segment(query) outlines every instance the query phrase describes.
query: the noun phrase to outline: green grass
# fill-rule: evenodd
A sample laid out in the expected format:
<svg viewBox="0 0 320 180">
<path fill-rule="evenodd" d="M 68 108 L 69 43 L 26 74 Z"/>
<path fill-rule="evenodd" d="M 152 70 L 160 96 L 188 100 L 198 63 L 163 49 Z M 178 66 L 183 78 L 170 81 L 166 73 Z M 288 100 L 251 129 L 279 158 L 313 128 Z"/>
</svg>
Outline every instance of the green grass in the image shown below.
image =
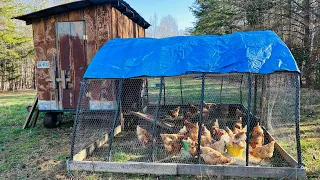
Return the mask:
<svg viewBox="0 0 320 180">
<path fill-rule="evenodd" d="M 201 79 L 189 79 L 186 81 L 182 79 L 182 91 L 184 102 L 194 103 L 198 105 L 201 94 Z M 181 92 L 179 79 L 166 79 L 165 83 L 166 103 L 171 104 L 181 104 Z M 239 84 L 224 84 L 221 95 L 221 102 L 226 103 L 240 103 L 240 93 Z M 216 80 L 207 80 L 205 84 L 204 99 L 208 102 L 220 102 L 220 98 L 221 82 Z M 156 103 L 159 93 L 159 88 L 155 85 L 160 83 L 160 79 L 156 78 L 157 79 L 152 79 L 148 81 L 149 85 L 149 97 L 152 102 Z M 245 92 L 244 95 L 245 97 Z M 162 99 L 163 101 L 163 96 Z"/>
<path fill-rule="evenodd" d="M 65 159 L 69 154 L 69 140 L 72 129 L 72 122 L 64 124 L 59 128 L 55 129 L 45 129 L 42 124 L 42 119 L 43 115 L 41 115 L 35 128 L 23 130 L 22 126 L 27 115 L 27 106 L 33 103 L 35 91 L 23 91 L 21 92 L 16 92 L 0 93 L 0 179 L 36 179 L 68 179 L 68 174 Z M 318 177 L 320 174 L 320 134 L 320 92 L 303 89 L 301 99 L 301 146 L 303 153 L 303 162 L 306 166 L 309 177 Z M 80 179 L 155 179 L 157 176 L 147 175 L 114 174 L 106 173 L 73 172 Z M 184 92 L 195 92 L 191 96 L 186 98 L 191 101 L 199 97 L 201 81 L 195 80 L 191 83 L 185 84 L 184 88 Z M 181 91 L 176 86 L 176 82 L 167 82 L 166 90 L 167 89 L 168 100 L 172 100 L 174 103 L 181 100 L 178 98 L 169 98 L 174 96 L 179 97 Z M 239 101 L 238 97 L 239 89 L 226 85 L 224 89 L 230 96 L 222 96 L 229 102 Z M 220 91 L 220 84 L 212 82 L 212 88 L 205 91 L 209 94 L 219 95 Z M 118 153 L 113 156 L 119 161 L 125 161 L 135 157 L 131 154 Z M 190 176 L 160 176 L 160 179 L 195 179 L 198 177 Z M 153 87 L 150 91 L 150 97 L 157 97 L 159 89 Z M 313 117 L 306 117 L 312 111 L 316 112 Z M 154 87 L 155 83 L 160 81 L 155 81 L 148 85 Z M 212 177 L 202 177 L 202 179 L 212 179 Z M 219 101 L 219 97 L 211 101 Z M 288 131 L 295 131 L 289 127 Z M 237 180 L 242 178 L 233 178 Z M 229 177 L 226 179 L 233 179 Z"/>
</svg>

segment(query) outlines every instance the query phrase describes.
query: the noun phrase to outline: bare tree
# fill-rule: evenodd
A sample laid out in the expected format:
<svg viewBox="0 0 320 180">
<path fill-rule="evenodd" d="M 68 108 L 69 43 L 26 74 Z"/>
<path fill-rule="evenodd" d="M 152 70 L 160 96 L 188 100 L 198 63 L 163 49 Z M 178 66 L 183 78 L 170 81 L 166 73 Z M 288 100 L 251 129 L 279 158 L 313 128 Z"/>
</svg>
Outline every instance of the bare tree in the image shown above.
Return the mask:
<svg viewBox="0 0 320 180">
<path fill-rule="evenodd" d="M 175 19 L 170 15 L 163 17 L 162 18 L 160 22 L 160 36 L 161 38 L 175 36 L 179 35 L 179 31 L 178 26 L 176 19 Z"/>
<path fill-rule="evenodd" d="M 149 23 L 152 25 L 147 29 L 146 34 L 147 37 L 158 38 L 159 36 L 159 32 L 158 17 L 156 13 L 154 15 L 149 18 Z"/>
<path fill-rule="evenodd" d="M 158 22 L 158 18 L 157 14 L 154 14 L 151 18 L 150 16 L 149 23 L 151 24 L 150 28 L 146 31 L 146 35 L 147 37 L 158 38 L 162 38 L 174 36 L 182 36 L 186 35 L 185 31 L 183 30 L 179 30 L 177 22 L 177 20 L 170 15 L 166 16 L 161 18 L 159 25 Z"/>
</svg>

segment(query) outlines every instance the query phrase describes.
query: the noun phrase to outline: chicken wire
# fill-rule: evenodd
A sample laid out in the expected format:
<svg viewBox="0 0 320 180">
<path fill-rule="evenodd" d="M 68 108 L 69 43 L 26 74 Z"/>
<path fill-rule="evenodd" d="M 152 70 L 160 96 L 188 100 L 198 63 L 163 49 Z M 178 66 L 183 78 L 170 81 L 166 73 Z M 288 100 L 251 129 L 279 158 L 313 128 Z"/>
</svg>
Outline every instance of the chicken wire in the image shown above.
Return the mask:
<svg viewBox="0 0 320 180">
<path fill-rule="evenodd" d="M 146 78 L 119 79 L 115 80 L 107 79 L 83 79 L 71 143 L 71 157 L 78 157 L 84 150 L 86 155 L 80 160 L 89 161 L 165 163 L 194 164 L 217 164 L 268 167 L 289 167 L 301 165 L 301 154 L 299 146 L 299 133 L 297 118 L 299 103 L 299 84 L 295 73 L 281 72 L 267 75 L 249 74 L 218 75 L 214 74 L 204 74 L 176 77 Z M 259 158 L 252 147 L 253 129 L 259 124 L 263 130 L 263 143 L 257 147 L 268 144 L 275 139 L 276 145 L 272 157 Z M 235 147 L 230 140 L 223 140 L 226 136 L 224 131 L 228 128 L 235 132 L 234 126 L 239 124 L 243 127 L 247 126 L 247 131 L 241 130 L 243 133 L 237 137 L 237 143 L 241 142 L 240 154 L 236 156 L 229 153 L 227 146 Z M 218 149 L 224 158 L 212 163 L 210 157 L 206 156 L 206 147 L 214 147 Z M 146 140 L 137 139 L 139 133 L 146 136 Z M 194 134 L 188 125 L 199 129 Z M 206 128 L 210 133 L 211 138 L 205 138 Z M 220 128 L 213 128 L 217 120 Z M 214 142 L 221 142 L 222 145 L 214 146 Z M 168 134 L 179 134 L 172 138 Z"/>
</svg>

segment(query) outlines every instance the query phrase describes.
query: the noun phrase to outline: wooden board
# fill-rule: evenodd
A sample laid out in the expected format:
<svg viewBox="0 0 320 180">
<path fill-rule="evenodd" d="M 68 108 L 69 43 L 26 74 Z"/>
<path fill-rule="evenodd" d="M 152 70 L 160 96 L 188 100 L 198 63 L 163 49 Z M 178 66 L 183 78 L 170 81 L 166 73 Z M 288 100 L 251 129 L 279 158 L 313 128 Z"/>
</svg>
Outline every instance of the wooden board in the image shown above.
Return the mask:
<svg viewBox="0 0 320 180">
<path fill-rule="evenodd" d="M 306 170 L 302 168 L 271 167 L 264 167 L 242 166 L 223 166 L 213 165 L 191 164 L 160 163 L 153 163 L 131 162 L 119 163 L 121 162 L 113 162 L 91 161 L 70 161 L 70 169 L 74 170 L 93 171 L 100 172 L 129 173 L 147 174 L 170 175 L 203 175 L 226 176 L 249 177 L 281 178 L 285 177 L 288 178 L 293 178 L 306 179 Z"/>
<path fill-rule="evenodd" d="M 96 47 L 96 12 L 94 7 L 84 8 L 84 18 L 86 25 L 86 30 L 87 40 L 86 44 L 87 54 L 87 65 L 89 65 L 97 50 Z"/>
<path fill-rule="evenodd" d="M 108 142 L 109 138 L 107 133 L 100 138 L 95 141 L 91 144 L 89 145 L 78 153 L 73 156 L 73 160 L 77 161 L 81 161 L 85 159 L 95 151 L 95 149 L 99 148 Z M 115 136 L 121 132 L 121 126 L 118 126 L 115 128 L 114 135 Z"/>
<path fill-rule="evenodd" d="M 129 38 L 133 38 L 134 37 L 133 28 L 133 24 L 132 20 L 128 18 L 128 36 Z"/>
<path fill-rule="evenodd" d="M 224 166 L 210 165 L 188 164 L 179 164 L 177 167 L 177 174 L 182 175 L 182 174 L 197 175 L 201 175 L 201 174 L 205 175 L 226 176 L 249 177 L 255 177 L 276 178 L 281 178 L 285 177 L 290 178 L 306 178 L 306 170 L 302 168 L 279 167 L 267 167 L 245 166 Z"/>
<path fill-rule="evenodd" d="M 127 16 L 123 15 L 124 22 L 123 31 L 123 38 L 129 38 L 130 37 L 129 32 L 129 21 L 131 21 Z"/>
<path fill-rule="evenodd" d="M 123 38 L 123 29 L 124 25 L 123 27 L 124 21 L 123 16 L 125 16 L 121 13 L 119 12 L 121 11 L 116 10 L 117 18 L 118 19 L 117 24 L 117 36 L 121 38 Z"/>
<path fill-rule="evenodd" d="M 145 29 L 139 26 L 139 37 L 145 37 Z"/>
<path fill-rule="evenodd" d="M 139 37 L 138 34 L 138 25 L 137 24 L 133 22 L 133 37 L 135 38 Z"/>
<path fill-rule="evenodd" d="M 45 23 L 44 19 L 40 19 L 39 21 L 33 22 L 32 26 L 33 30 L 34 44 L 35 60 L 36 64 L 39 61 L 44 61 L 48 60 L 47 57 L 47 51 L 45 45 L 45 39 L 46 41 L 45 34 Z M 48 85 L 49 85 L 46 79 L 50 78 L 49 73 L 49 69 L 40 69 L 36 68 L 36 79 L 37 85 L 36 83 L 37 91 L 37 97 L 41 100 L 50 100 L 50 94 L 48 90 Z"/>
<path fill-rule="evenodd" d="M 111 35 L 112 33 L 111 37 L 112 39 L 115 38 L 119 37 L 118 34 L 118 26 L 117 28 L 118 24 L 118 16 L 117 9 L 116 9 L 112 7 L 112 21 L 111 25 L 112 31 Z"/>
<path fill-rule="evenodd" d="M 70 164 L 70 169 L 73 170 L 95 171 L 100 172 L 108 172 L 129 173 L 150 174 L 176 175 L 177 173 L 177 165 L 175 164 L 171 164 L 161 163 L 153 164 L 134 162 L 128 162 L 124 163 L 112 162 L 90 161 L 71 161 Z"/>
<path fill-rule="evenodd" d="M 152 123 L 154 123 L 155 120 L 154 120 L 153 116 L 145 114 L 138 112 L 130 112 L 131 115 L 135 115 L 136 116 Z M 161 127 L 170 130 L 168 131 L 172 131 L 175 126 L 173 125 L 168 124 L 168 123 L 157 121 L 157 123 L 156 124 Z"/>
<path fill-rule="evenodd" d="M 33 104 L 30 112 L 29 113 L 23 126 L 23 129 L 26 129 L 28 127 L 34 113 L 37 105 L 38 103 L 38 97 L 36 97 Z"/>
<path fill-rule="evenodd" d="M 263 128 L 265 131 L 269 140 L 271 141 L 275 141 L 275 145 L 274 145 L 276 150 L 279 152 L 283 159 L 287 161 L 292 167 L 296 167 L 298 166 L 298 162 L 289 154 L 279 145 L 277 141 L 273 138 L 269 132 L 264 129 L 266 128 Z"/>
<path fill-rule="evenodd" d="M 56 55 L 56 41 L 55 24 L 55 20 L 54 16 L 50 16 L 50 17 L 44 19 L 45 23 L 45 44 L 47 61 L 50 61 L 50 67 L 48 70 L 48 78 L 52 79 L 53 74 L 51 74 L 55 71 L 53 67 L 54 67 L 53 57 L 54 59 Z M 46 83 L 48 83 L 47 87 L 47 91 L 49 92 L 51 101 L 56 99 L 56 96 L 53 83 L 56 83 L 52 81 L 49 82 Z"/>
<path fill-rule="evenodd" d="M 108 5 L 100 5 L 96 7 L 96 22 L 97 46 L 97 50 L 101 48 L 107 41 L 111 40 L 111 15 L 112 13 L 110 4 L 106 4 Z"/>
<path fill-rule="evenodd" d="M 83 20 L 83 15 L 82 17 L 83 13 L 83 10 L 75 10 L 70 12 L 69 13 L 69 21 L 79 21 Z"/>
</svg>

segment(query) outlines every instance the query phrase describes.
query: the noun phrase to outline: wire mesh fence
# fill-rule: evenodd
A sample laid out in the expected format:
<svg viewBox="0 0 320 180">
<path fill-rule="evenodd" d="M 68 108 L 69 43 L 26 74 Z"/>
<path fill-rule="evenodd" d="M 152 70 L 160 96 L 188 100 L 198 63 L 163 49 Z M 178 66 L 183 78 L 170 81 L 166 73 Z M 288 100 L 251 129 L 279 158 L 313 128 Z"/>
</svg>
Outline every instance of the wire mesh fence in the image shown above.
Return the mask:
<svg viewBox="0 0 320 180">
<path fill-rule="evenodd" d="M 86 161 L 131 163 L 129 162 L 191 164 L 240 166 L 275 167 L 295 167 L 299 166 L 298 160 L 301 154 L 299 150 L 299 134 L 297 134 L 297 113 L 299 98 L 298 76 L 294 73 L 281 72 L 267 75 L 245 74 L 220 75 L 212 74 L 204 74 L 176 77 L 146 78 L 137 78 L 121 80 L 97 79 L 87 79 L 82 82 L 81 91 L 71 144 L 71 157 L 75 160 Z"/>
</svg>

